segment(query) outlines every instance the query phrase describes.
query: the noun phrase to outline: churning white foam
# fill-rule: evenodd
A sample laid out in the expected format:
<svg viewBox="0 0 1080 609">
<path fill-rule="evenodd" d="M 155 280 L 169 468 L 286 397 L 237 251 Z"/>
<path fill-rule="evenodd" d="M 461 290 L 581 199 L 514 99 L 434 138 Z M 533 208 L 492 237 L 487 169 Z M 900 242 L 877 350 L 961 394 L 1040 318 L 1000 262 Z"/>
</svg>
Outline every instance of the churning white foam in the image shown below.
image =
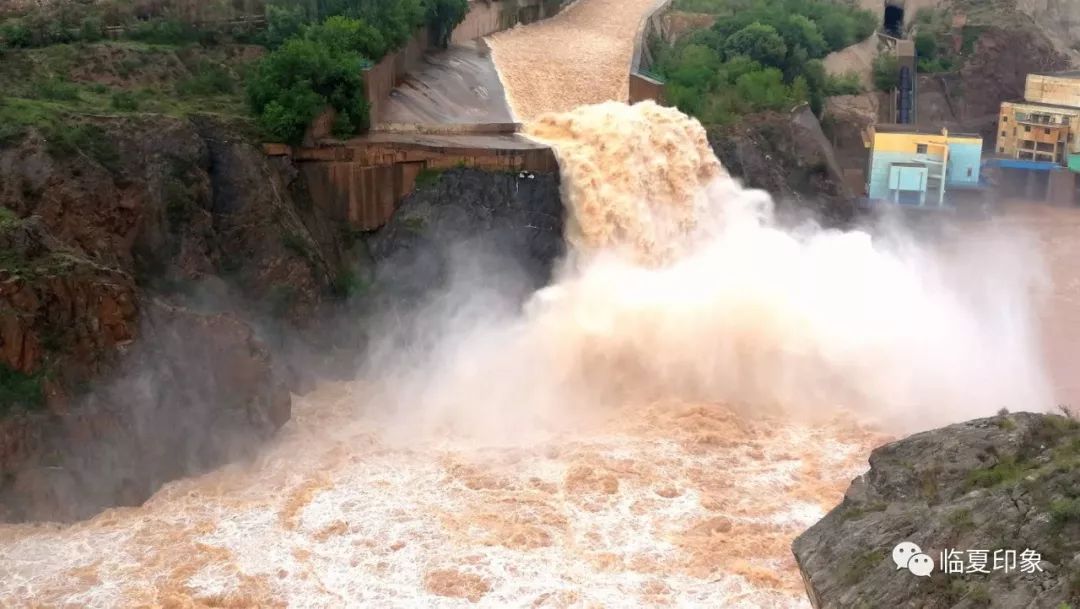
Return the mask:
<svg viewBox="0 0 1080 609">
<path fill-rule="evenodd" d="M 516 441 L 515 431 L 531 431 L 566 418 L 573 424 L 599 405 L 651 398 L 719 401 L 796 416 L 830 415 L 844 409 L 895 432 L 917 430 L 994 412 L 1002 407 L 1043 410 L 1052 404 L 1040 354 L 1032 301 L 1042 267 L 1033 247 L 1019 234 L 981 232 L 977 239 L 958 234 L 947 246 L 931 249 L 899 234 L 875 235 L 861 230 L 841 231 L 806 225 L 793 229 L 778 228 L 768 194 L 744 188 L 726 173 L 711 151 L 702 125 L 677 111 L 648 102 L 630 106 L 612 102 L 545 117 L 529 127 L 529 133 L 559 151 L 571 253 L 553 285 L 537 293 L 519 319 L 456 325 L 445 349 L 435 351 L 419 382 L 402 382 L 402 387 L 420 386 L 424 394 L 409 398 L 410 412 L 453 427 Z"/>
<path fill-rule="evenodd" d="M 0 526 L 0 606 L 185 607 L 644 607 L 808 607 L 789 547 L 792 538 L 832 507 L 883 436 L 862 424 L 877 419 L 888 431 L 921 428 L 1007 407 L 1040 408 L 1047 394 L 1032 329 L 1030 291 L 1038 264 L 1022 241 L 1000 232 L 933 251 L 908 240 L 806 227 L 785 231 L 773 223 L 768 195 L 739 187 L 712 156 L 700 125 L 675 111 L 648 104 L 603 104 L 540 120 L 529 132 L 559 149 L 573 250 L 553 286 L 535 295 L 521 314 L 488 314 L 478 304 L 453 311 L 435 347 L 372 367 L 366 382 L 327 384 L 295 401 L 293 418 L 257 460 L 168 485 L 142 507 L 117 509 L 73 526 Z"/>
</svg>

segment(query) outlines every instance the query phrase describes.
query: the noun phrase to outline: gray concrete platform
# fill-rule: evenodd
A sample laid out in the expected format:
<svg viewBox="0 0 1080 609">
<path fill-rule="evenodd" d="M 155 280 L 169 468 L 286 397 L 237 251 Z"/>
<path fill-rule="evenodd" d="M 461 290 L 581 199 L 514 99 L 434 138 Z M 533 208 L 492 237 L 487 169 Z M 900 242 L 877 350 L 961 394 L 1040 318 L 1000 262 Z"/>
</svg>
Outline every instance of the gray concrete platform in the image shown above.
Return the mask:
<svg viewBox="0 0 1080 609">
<path fill-rule="evenodd" d="M 444 51 L 425 54 L 422 63 L 410 70 L 405 80 L 391 92 L 388 108 L 384 118 L 374 129 L 379 130 L 385 124 L 412 124 L 416 125 L 513 123 L 513 117 L 502 85 L 489 51 L 483 43 L 474 41 L 453 46 Z"/>
</svg>

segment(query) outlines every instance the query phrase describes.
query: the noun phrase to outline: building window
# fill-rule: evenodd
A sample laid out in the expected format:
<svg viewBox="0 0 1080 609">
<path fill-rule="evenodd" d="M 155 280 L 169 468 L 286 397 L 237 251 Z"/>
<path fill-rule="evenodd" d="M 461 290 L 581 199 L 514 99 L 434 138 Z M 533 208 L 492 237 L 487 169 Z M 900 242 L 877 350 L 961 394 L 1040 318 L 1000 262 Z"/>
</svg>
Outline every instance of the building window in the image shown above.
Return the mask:
<svg viewBox="0 0 1080 609">
<path fill-rule="evenodd" d="M 1005 152 L 1005 148 L 1002 146 L 1003 147 L 999 147 L 999 153 L 1003 153 Z"/>
<path fill-rule="evenodd" d="M 1048 135 L 1052 132 L 1051 131 L 1049 128 L 1045 128 L 1044 131 L 1045 134 Z"/>
<path fill-rule="evenodd" d="M 928 150 L 928 145 L 926 144 L 917 144 L 917 154 L 927 154 Z"/>
<path fill-rule="evenodd" d="M 1004 123 L 1007 123 L 1009 121 L 1009 117 L 1004 115 L 1002 119 Z"/>
<path fill-rule="evenodd" d="M 1031 130 L 1031 126 L 1029 125 L 1025 125 L 1025 132 L 1030 132 Z"/>
<path fill-rule="evenodd" d="M 1007 136 L 1007 132 L 1003 130 L 1002 132 L 1001 130 L 1001 137 L 1005 137 Z"/>
<path fill-rule="evenodd" d="M 967 177 L 969 178 L 973 177 L 973 169 L 969 167 L 968 169 L 967 167 Z"/>
</svg>

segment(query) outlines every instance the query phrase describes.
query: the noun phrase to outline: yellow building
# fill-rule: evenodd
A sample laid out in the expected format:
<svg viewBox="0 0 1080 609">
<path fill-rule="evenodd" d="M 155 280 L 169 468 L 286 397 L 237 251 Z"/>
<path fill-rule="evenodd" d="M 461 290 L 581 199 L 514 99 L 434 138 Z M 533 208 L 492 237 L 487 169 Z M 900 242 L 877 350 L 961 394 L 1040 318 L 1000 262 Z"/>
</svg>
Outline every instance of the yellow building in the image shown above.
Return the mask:
<svg viewBox="0 0 1080 609">
<path fill-rule="evenodd" d="M 1025 89 L 1026 100 L 1021 102 L 1004 102 L 1001 107 L 998 126 L 996 151 L 999 156 L 1012 159 L 1052 163 L 1062 166 L 1080 162 L 1080 104 L 1080 71 L 1049 75 L 1029 74 Z M 1074 160 L 1069 157 L 1079 157 Z"/>
<path fill-rule="evenodd" d="M 1051 74 L 1029 74 L 1026 81 L 1025 92 L 1026 101 L 1045 104 L 1080 108 L 1080 71 L 1071 71 Z"/>
<path fill-rule="evenodd" d="M 1044 200 L 1065 204 L 1073 204 L 1080 194 L 1077 189 L 1076 173 L 1080 173 L 1080 70 L 1050 74 L 1029 74 L 1026 81 L 1024 101 L 1002 103 L 999 118 L 995 150 L 996 156 L 989 162 L 989 166 L 1001 169 L 1000 189 L 1002 194 L 1032 200 Z"/>
</svg>

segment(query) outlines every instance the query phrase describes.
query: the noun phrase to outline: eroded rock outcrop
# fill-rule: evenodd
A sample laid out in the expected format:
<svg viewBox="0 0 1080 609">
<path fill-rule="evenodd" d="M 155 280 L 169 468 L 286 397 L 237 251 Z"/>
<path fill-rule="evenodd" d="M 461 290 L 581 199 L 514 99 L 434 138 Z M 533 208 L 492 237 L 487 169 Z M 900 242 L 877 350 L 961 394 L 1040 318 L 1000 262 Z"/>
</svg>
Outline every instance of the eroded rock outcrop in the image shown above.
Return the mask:
<svg viewBox="0 0 1080 609">
<path fill-rule="evenodd" d="M 246 452 L 289 418 L 289 394 L 249 321 L 270 319 L 301 328 L 332 295 L 333 268 L 341 265 L 340 232 L 304 200 L 289 166 L 276 167 L 240 129 L 208 119 L 185 120 L 149 115 L 121 118 L 86 118 L 52 134 L 32 129 L 0 146 L 0 508 L 0 518 L 80 518 L 109 505 L 141 501 L 167 480 L 225 462 Z"/>
<path fill-rule="evenodd" d="M 294 200 L 288 182 L 295 176 L 286 168 L 276 168 L 242 130 L 210 119 L 180 119 L 142 116 L 120 119 L 102 119 L 68 126 L 71 141 L 58 144 L 53 136 L 32 130 L 12 146 L 0 147 L 0 204 L 20 217 L 38 216 L 45 227 L 64 246 L 94 262 L 131 274 L 143 286 L 167 294 L 181 292 L 184 286 L 213 276 L 227 276 L 251 302 L 275 302 L 277 311 L 295 322 L 302 322 L 324 301 L 340 258 L 338 235 L 303 201 Z"/>
<path fill-rule="evenodd" d="M 979 607 L 1056 609 L 1080 604 L 1080 422 L 1059 416 L 1018 413 L 977 420 L 919 434 L 878 448 L 870 456 L 870 470 L 853 482 L 841 504 L 793 542 L 793 549 L 812 602 L 817 609 L 880 607 L 964 608 Z M 890 553 L 900 541 L 915 542 L 937 567 L 930 577 L 920 577 L 896 568 Z M 948 550 L 987 551 L 986 573 L 942 573 L 941 553 Z M 1015 550 L 1013 571 L 993 570 L 995 550 Z M 1040 554 L 1039 571 L 1021 572 L 1019 555 L 1028 548 Z"/>
<path fill-rule="evenodd" d="M 711 130 L 709 134 L 710 144 L 725 168 L 748 187 L 766 190 L 775 197 L 780 212 L 803 213 L 809 209 L 826 221 L 845 222 L 854 215 L 853 195 L 844 184 L 831 144 L 822 131 L 820 124 L 809 107 L 804 105 L 787 114 L 766 112 L 747 116 L 733 126 Z"/>
<path fill-rule="evenodd" d="M 389 222 L 370 240 L 370 249 L 377 266 L 375 285 L 382 298 L 388 298 L 397 305 L 419 301 L 441 290 L 470 285 L 522 297 L 549 282 L 554 263 L 563 253 L 563 211 L 557 174 L 496 173 L 470 169 L 453 169 L 442 174 L 407 197 Z"/>
<path fill-rule="evenodd" d="M 290 398 L 287 388 L 274 376 L 269 353 L 246 323 L 224 314 L 203 315 L 154 300 L 144 303 L 140 340 L 123 354 L 113 372 L 98 380 L 89 392 L 41 411 L 21 412 L 0 419 L 0 445 L 7 448 L 0 457 L 0 520 L 71 520 L 89 516 L 109 506 L 138 504 L 168 481 L 247 455 L 289 418 Z"/>
<path fill-rule="evenodd" d="M 109 356 L 117 347 L 129 343 L 136 334 L 136 287 L 131 277 L 119 270 L 97 264 L 65 248 L 48 233 L 37 216 L 21 221 L 8 213 L 0 221 L 0 361 L 10 371 L 30 377 L 49 376 L 47 384 L 56 387 L 85 381 L 105 367 Z"/>
</svg>

